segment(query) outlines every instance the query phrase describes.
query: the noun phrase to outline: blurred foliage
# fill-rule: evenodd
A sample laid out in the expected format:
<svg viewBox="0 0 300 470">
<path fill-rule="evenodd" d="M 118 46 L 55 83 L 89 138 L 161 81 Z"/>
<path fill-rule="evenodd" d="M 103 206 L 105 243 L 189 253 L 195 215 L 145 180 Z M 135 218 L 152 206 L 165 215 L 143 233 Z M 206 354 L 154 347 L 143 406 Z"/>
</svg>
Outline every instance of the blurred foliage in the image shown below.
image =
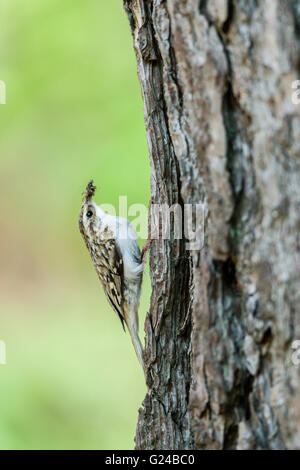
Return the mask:
<svg viewBox="0 0 300 470">
<path fill-rule="evenodd" d="M 128 204 L 139 202 L 148 205 L 150 194 L 149 180 L 150 174 L 143 119 L 143 110 L 130 31 L 121 1 L 103 2 L 96 0 L 29 0 L 2 0 L 0 7 L 1 24 L 0 79 L 6 82 L 8 104 L 0 106 L 0 192 L 0 223 L 1 251 L 0 278 L 1 310 L 0 339 L 7 343 L 7 365 L 0 365 L 0 449 L 118 449 L 133 448 L 137 413 L 145 392 L 144 380 L 128 335 L 123 333 L 118 319 L 107 303 L 77 226 L 82 190 L 92 176 L 99 189 L 96 195 L 97 202 L 118 205 L 118 195 L 128 195 Z M 150 291 L 149 278 L 146 273 L 140 310 L 143 317 L 148 307 Z M 143 338 L 142 318 L 140 332 Z"/>
</svg>

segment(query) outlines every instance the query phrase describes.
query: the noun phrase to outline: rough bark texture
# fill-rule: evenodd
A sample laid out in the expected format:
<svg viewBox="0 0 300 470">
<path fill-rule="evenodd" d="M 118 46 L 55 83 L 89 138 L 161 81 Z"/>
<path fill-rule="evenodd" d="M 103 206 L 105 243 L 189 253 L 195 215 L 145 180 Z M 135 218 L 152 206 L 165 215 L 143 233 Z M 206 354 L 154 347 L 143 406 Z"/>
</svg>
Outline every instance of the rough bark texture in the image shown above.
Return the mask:
<svg viewBox="0 0 300 470">
<path fill-rule="evenodd" d="M 292 104 L 292 85 L 299 71 L 299 36 L 300 0 L 123 0 L 132 31 L 145 109 L 145 119 L 152 171 L 152 203 L 198 203 L 203 201 L 206 207 L 205 246 L 201 251 L 186 251 L 186 240 L 154 240 L 151 248 L 150 265 L 153 288 L 150 311 L 145 324 L 146 340 L 145 358 L 147 366 L 149 390 L 139 413 L 136 438 L 136 449 L 262 449 L 300 448 L 299 426 L 300 418 L 299 378 L 300 366 L 292 365 L 292 339 L 300 339 L 299 299 L 300 159 L 300 106 Z"/>
</svg>

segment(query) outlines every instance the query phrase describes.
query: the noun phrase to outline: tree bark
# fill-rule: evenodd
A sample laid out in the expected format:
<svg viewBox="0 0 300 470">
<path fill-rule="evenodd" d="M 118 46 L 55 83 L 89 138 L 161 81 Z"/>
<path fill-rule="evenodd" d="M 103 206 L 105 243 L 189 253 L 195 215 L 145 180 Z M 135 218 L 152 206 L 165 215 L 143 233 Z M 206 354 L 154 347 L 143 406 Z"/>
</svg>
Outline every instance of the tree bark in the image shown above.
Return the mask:
<svg viewBox="0 0 300 470">
<path fill-rule="evenodd" d="M 187 239 L 177 240 L 173 232 L 169 240 L 153 240 L 150 256 L 152 286 L 151 307 L 145 325 L 146 340 L 145 357 L 149 389 L 139 413 L 136 437 L 136 449 L 269 449 L 300 448 L 299 425 L 300 421 L 299 368 L 292 361 L 292 341 L 300 338 L 299 302 L 300 156 L 300 106 L 292 103 L 292 85 L 299 71 L 300 0 L 123 0 L 132 31 L 144 104 L 144 111 L 152 174 L 151 180 L 152 204 L 205 204 L 205 241 L 201 250 L 187 250 Z"/>
</svg>

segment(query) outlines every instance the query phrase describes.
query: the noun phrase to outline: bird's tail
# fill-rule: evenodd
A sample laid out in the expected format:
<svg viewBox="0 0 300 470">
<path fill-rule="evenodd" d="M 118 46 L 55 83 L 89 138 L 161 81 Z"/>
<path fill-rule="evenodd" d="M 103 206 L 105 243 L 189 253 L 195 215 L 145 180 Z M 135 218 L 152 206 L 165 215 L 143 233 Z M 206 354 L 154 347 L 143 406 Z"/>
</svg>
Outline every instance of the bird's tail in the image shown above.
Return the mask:
<svg viewBox="0 0 300 470">
<path fill-rule="evenodd" d="M 135 326 L 136 325 L 132 325 L 129 321 L 128 323 L 126 322 L 136 354 L 144 373 L 143 349 L 139 336 L 138 331 Z"/>
<path fill-rule="evenodd" d="M 137 357 L 141 365 L 144 372 L 145 372 L 143 356 L 143 350 L 141 342 L 139 337 L 138 330 L 139 327 L 138 322 L 138 303 L 132 300 L 127 303 L 124 313 L 125 320 Z M 135 299 L 136 297 L 132 295 L 132 299 Z"/>
</svg>

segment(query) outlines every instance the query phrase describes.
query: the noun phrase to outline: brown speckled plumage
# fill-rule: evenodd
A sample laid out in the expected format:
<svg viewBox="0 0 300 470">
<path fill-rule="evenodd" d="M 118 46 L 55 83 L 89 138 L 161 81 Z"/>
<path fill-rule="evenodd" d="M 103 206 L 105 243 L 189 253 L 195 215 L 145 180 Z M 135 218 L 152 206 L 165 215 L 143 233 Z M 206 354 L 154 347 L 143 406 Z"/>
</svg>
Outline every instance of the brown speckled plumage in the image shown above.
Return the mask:
<svg viewBox="0 0 300 470">
<path fill-rule="evenodd" d="M 96 189 L 92 179 L 88 184 L 84 193 L 84 197 L 79 217 L 79 228 L 92 259 L 95 268 L 104 290 L 106 296 L 113 309 L 117 314 L 125 331 L 124 323 L 126 323 L 132 339 L 139 361 L 143 367 L 142 348 L 138 335 L 138 309 L 142 278 L 143 268 L 140 252 L 137 241 L 128 239 L 128 244 L 126 241 L 118 239 L 118 227 L 122 224 L 127 225 L 132 234 L 133 229 L 125 219 L 115 218 L 105 214 L 95 203 L 92 199 Z M 124 256 L 127 263 L 127 265 L 124 265 Z"/>
</svg>

